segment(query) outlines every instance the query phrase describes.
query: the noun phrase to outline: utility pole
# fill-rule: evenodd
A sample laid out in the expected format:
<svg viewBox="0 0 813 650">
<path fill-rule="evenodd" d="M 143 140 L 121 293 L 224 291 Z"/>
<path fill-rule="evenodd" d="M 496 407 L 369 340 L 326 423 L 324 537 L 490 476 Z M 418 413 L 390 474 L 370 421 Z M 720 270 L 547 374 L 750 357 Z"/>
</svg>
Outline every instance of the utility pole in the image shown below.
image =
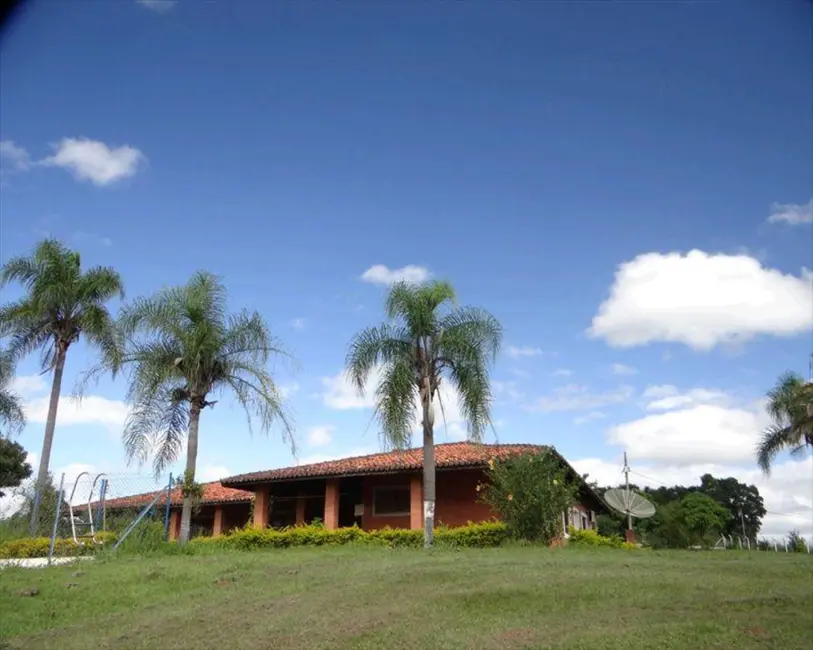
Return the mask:
<svg viewBox="0 0 813 650">
<path fill-rule="evenodd" d="M 624 467 L 623 471 L 625 475 L 625 487 L 628 494 L 629 492 L 629 471 L 630 471 L 627 460 L 627 454 L 625 450 L 624 455 Z M 632 519 L 631 514 L 628 510 L 627 515 L 627 530 L 632 530 Z"/>
</svg>

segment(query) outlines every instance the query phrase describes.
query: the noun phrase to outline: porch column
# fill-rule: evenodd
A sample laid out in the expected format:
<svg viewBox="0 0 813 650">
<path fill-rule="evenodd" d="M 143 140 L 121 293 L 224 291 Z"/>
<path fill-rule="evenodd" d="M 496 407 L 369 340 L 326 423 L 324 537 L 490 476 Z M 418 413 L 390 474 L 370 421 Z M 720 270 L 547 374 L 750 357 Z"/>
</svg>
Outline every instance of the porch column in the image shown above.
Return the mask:
<svg viewBox="0 0 813 650">
<path fill-rule="evenodd" d="M 222 506 L 216 506 L 214 511 L 213 536 L 217 536 L 223 534 L 223 510 Z"/>
<path fill-rule="evenodd" d="M 180 523 L 180 510 L 171 510 L 170 516 L 169 527 L 169 540 L 175 540 L 179 537 Z"/>
<path fill-rule="evenodd" d="M 324 524 L 326 529 L 331 530 L 338 528 L 339 504 L 339 479 L 328 479 L 326 482 Z"/>
<path fill-rule="evenodd" d="M 255 491 L 254 514 L 254 518 L 253 523 L 254 527 L 263 529 L 268 526 L 269 504 L 269 487 L 265 487 Z"/>
<path fill-rule="evenodd" d="M 301 496 L 297 496 L 296 505 L 296 525 L 305 525 L 305 507 L 306 503 L 305 498 Z"/>
<path fill-rule="evenodd" d="M 423 510 L 422 487 L 422 478 L 419 474 L 410 478 L 410 529 L 424 529 Z"/>
</svg>

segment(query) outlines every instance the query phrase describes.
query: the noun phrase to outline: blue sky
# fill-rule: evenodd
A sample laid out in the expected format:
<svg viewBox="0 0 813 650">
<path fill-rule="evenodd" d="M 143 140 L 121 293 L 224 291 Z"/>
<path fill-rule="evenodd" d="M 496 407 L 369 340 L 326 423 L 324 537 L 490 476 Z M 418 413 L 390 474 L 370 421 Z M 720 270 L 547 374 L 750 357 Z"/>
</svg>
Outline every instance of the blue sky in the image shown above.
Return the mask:
<svg viewBox="0 0 813 650">
<path fill-rule="evenodd" d="M 47 233 L 82 251 L 84 264 L 114 265 L 124 276 L 128 298 L 150 293 L 204 268 L 224 276 L 232 306 L 258 309 L 298 362 L 275 367 L 297 424 L 300 462 L 379 449 L 370 409 L 341 380 L 346 344 L 358 329 L 381 321 L 385 282 L 397 277 L 450 279 L 463 303 L 489 308 L 505 327 L 505 348 L 494 370 L 494 417 L 500 441 L 552 443 L 582 470 L 608 483 L 620 475 L 620 456 L 626 448 L 641 483 L 692 482 L 708 469 L 758 483 L 776 516 L 767 523 L 780 533 L 813 520 L 813 463 L 789 459 L 769 482 L 755 471 L 751 450 L 764 421 L 759 400 L 782 371 L 806 373 L 813 321 L 811 198 L 813 194 L 813 21 L 808 3 L 505 3 L 436 4 L 157 2 L 143 1 L 50 3 L 34 0 L 4 36 L 0 64 L 0 138 L 2 142 L 0 258 L 28 252 Z M 102 382 L 80 407 L 63 403 L 50 466 L 128 472 L 119 436 L 126 411 L 123 383 Z M 199 466 L 203 478 L 296 463 L 277 434 L 249 436 L 242 413 L 223 401 L 203 418 Z M 34 454 L 40 453 L 44 384 L 32 357 L 18 368 L 31 421 L 20 441 Z M 65 393 L 93 358 L 80 345 L 69 355 Z M 440 441 L 459 438 L 464 426 L 453 408 Z"/>
</svg>

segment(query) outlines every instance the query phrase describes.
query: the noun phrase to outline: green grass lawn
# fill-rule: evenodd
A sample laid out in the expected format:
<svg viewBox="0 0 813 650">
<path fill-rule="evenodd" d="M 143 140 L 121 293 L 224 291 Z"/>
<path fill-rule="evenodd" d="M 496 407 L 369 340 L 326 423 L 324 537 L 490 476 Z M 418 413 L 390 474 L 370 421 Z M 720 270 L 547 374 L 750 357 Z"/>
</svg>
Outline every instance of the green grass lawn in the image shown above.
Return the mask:
<svg viewBox="0 0 813 650">
<path fill-rule="evenodd" d="M 12 568 L 0 571 L 0 648 L 98 648 L 346 649 L 521 648 L 725 648 L 813 648 L 813 556 L 778 553 L 588 551 L 523 548 L 429 552 L 372 548 L 300 549 L 194 556 L 122 557 L 42 570 Z M 31 587 L 40 591 L 35 597 L 21 594 Z"/>
</svg>

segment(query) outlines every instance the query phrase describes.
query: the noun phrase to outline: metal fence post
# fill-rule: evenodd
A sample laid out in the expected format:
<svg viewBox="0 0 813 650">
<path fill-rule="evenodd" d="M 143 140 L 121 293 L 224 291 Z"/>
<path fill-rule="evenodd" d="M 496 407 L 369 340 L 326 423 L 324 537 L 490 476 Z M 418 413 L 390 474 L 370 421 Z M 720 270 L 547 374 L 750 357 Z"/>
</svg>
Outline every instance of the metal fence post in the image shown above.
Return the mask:
<svg viewBox="0 0 813 650">
<path fill-rule="evenodd" d="M 169 479 L 167 489 L 167 496 L 165 510 L 165 534 L 168 540 L 169 538 L 170 511 L 171 499 L 171 493 L 173 480 L 172 479 L 172 473 L 169 473 Z"/>
<path fill-rule="evenodd" d="M 54 521 L 51 535 L 47 565 L 51 566 L 54 551 L 61 505 L 64 491 L 64 482 L 65 474 L 62 473 L 60 481 L 60 486 L 58 492 Z"/>
</svg>

